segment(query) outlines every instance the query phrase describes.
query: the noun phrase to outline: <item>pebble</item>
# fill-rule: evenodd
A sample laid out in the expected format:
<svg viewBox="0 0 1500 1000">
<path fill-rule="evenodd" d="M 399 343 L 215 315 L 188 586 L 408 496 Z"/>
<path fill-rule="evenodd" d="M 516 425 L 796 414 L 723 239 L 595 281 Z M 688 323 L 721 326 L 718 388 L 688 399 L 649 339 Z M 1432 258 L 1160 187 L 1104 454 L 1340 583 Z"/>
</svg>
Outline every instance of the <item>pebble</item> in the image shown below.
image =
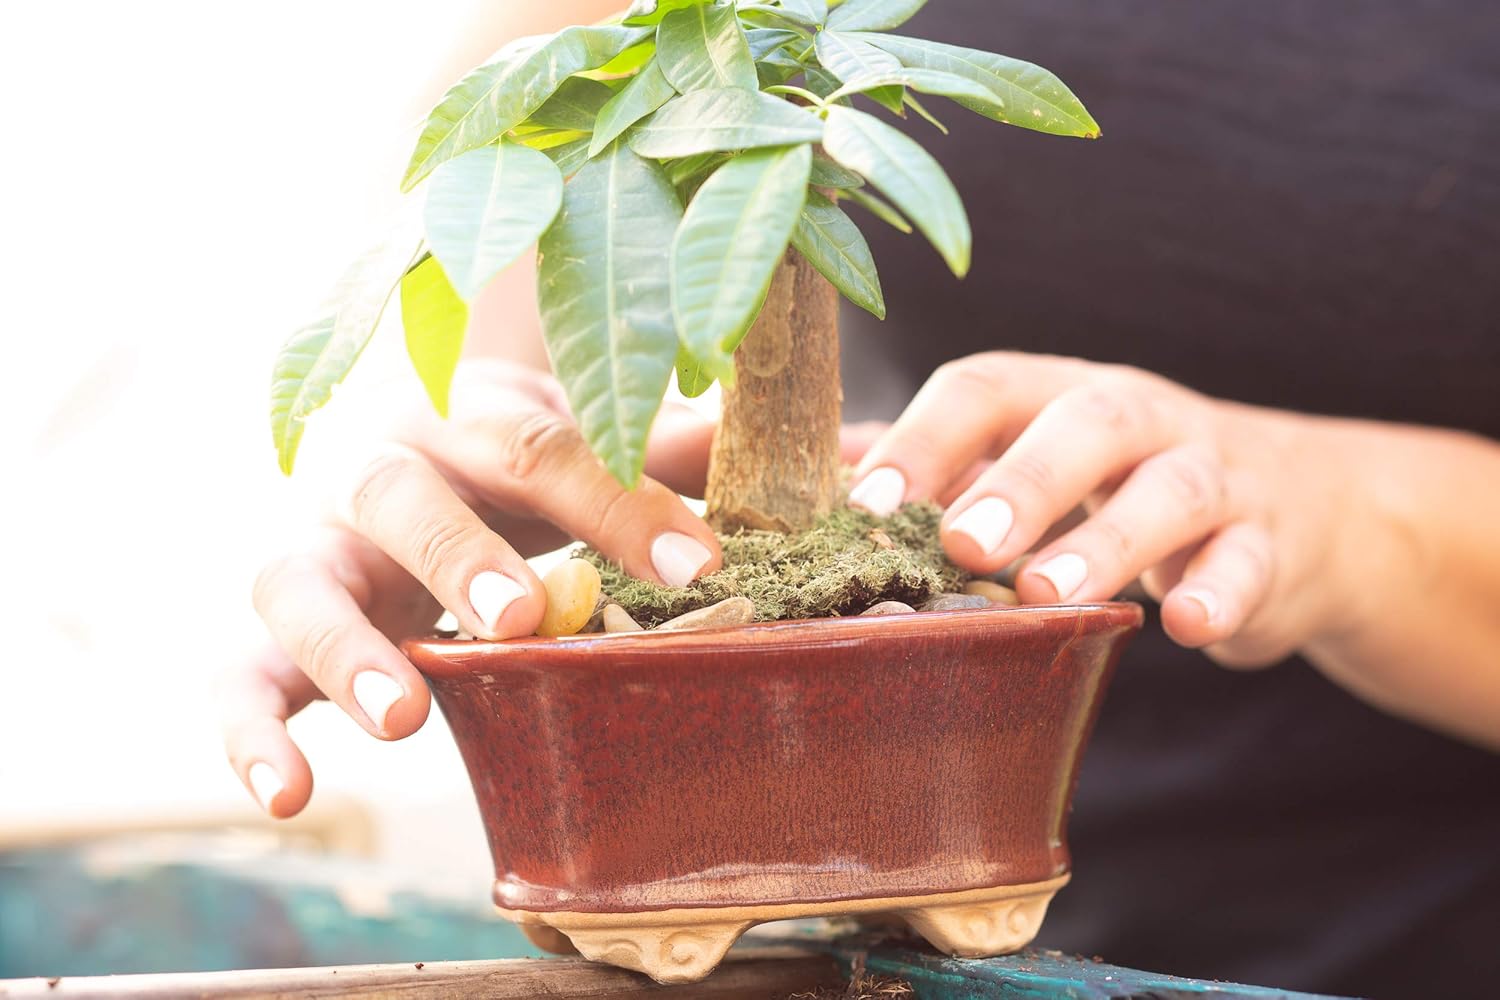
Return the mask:
<svg viewBox="0 0 1500 1000">
<path fill-rule="evenodd" d="M 910 605 L 897 601 L 884 601 L 873 606 L 861 614 L 861 616 L 882 616 L 914 613 L 915 609 Z"/>
<path fill-rule="evenodd" d="M 615 604 L 610 604 L 605 606 L 601 614 L 603 629 L 606 633 L 622 633 L 643 631 L 642 627 L 621 607 Z"/>
<path fill-rule="evenodd" d="M 940 594 L 930 599 L 919 606 L 918 610 L 924 612 L 965 610 L 991 607 L 988 597 L 969 594 Z"/>
<path fill-rule="evenodd" d="M 542 581 L 547 595 L 547 608 L 536 634 L 545 637 L 556 637 L 576 634 L 587 625 L 596 608 L 601 590 L 600 576 L 592 564 L 582 559 L 571 559 L 556 566 L 544 576 Z"/>
<path fill-rule="evenodd" d="M 976 579 L 971 581 L 964 586 L 963 591 L 964 595 L 975 595 L 984 597 L 990 601 L 992 605 L 1017 606 L 1021 603 L 1016 592 L 1011 588 L 992 581 Z"/>
<path fill-rule="evenodd" d="M 658 626 L 657 631 L 672 631 L 713 628 L 747 624 L 754 620 L 754 603 L 746 597 L 733 597 L 710 606 L 681 615 Z"/>
</svg>

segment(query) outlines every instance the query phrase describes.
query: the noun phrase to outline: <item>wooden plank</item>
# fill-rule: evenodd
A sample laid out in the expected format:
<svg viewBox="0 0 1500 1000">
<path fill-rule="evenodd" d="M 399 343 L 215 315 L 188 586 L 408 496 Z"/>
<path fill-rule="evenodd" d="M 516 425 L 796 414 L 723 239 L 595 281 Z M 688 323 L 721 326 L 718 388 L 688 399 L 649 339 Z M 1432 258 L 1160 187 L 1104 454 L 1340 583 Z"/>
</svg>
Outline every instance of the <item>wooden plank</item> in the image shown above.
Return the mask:
<svg viewBox="0 0 1500 1000">
<path fill-rule="evenodd" d="M 673 987 L 657 985 L 642 975 L 577 959 L 509 960 L 322 968 L 0 981 L 0 997 L 18 1000 L 127 1000 L 147 997 L 157 1000 L 285 1000 L 296 998 L 359 998 L 365 1000 L 523 1000 L 546 997 L 616 1000 L 678 996 L 718 1000 L 760 1000 L 843 983 L 835 958 L 791 946 L 734 951 L 715 974 L 702 983 Z"/>
</svg>

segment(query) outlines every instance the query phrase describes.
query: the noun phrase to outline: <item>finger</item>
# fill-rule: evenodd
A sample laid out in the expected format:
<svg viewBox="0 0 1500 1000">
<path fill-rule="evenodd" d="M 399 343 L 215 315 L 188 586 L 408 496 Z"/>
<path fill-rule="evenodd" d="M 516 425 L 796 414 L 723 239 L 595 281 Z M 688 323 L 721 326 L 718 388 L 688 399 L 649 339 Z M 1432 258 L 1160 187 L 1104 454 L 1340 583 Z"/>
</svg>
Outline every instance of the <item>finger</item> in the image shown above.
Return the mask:
<svg viewBox="0 0 1500 1000">
<path fill-rule="evenodd" d="M 1079 505 L 1105 481 L 1132 468 L 1147 457 L 1175 444 L 1178 427 L 1161 412 L 1165 404 L 1145 385 L 1129 378 L 1108 378 L 1069 389 L 1048 403 L 998 460 L 949 508 L 942 525 L 944 547 L 957 564 L 975 572 L 993 572 L 1032 547 L 1051 525 Z"/>
<path fill-rule="evenodd" d="M 1040 550 L 1017 579 L 1017 591 L 1027 603 L 1086 602 L 1109 599 L 1150 568 L 1219 528 L 1231 514 L 1223 467 L 1208 449 L 1193 444 L 1163 451 L 1141 463 L 1107 501 L 1084 522 Z"/>
<path fill-rule="evenodd" d="M 883 421 L 865 421 L 842 425 L 840 433 L 840 459 L 844 465 L 857 465 L 871 448 L 890 430 L 891 423 Z"/>
<path fill-rule="evenodd" d="M 546 608 L 545 589 L 523 558 L 459 497 L 445 478 L 420 453 L 399 444 L 383 449 L 358 475 L 347 513 L 351 525 L 408 571 L 472 634 L 489 640 L 533 634 Z"/>
<path fill-rule="evenodd" d="M 1168 592 L 1162 603 L 1162 622 L 1169 636 L 1179 643 L 1192 648 L 1216 645 L 1234 637 L 1263 605 L 1274 583 L 1276 565 L 1271 537 L 1258 523 L 1234 522 L 1214 535 L 1188 563 L 1181 581 Z M 1226 662 L 1258 662 L 1254 651 L 1242 651 L 1249 655 L 1217 657 Z"/>
<path fill-rule="evenodd" d="M 552 412 L 520 409 L 490 423 L 485 434 L 460 435 L 432 445 L 446 466 L 462 469 L 487 500 L 503 509 L 524 509 L 550 521 L 618 563 L 632 576 L 680 587 L 720 567 L 723 557 L 716 537 L 703 519 L 693 514 L 674 491 L 647 476 L 632 490 L 625 489 L 605 468 L 570 421 Z"/>
<path fill-rule="evenodd" d="M 306 555 L 277 561 L 261 573 L 255 588 L 255 607 L 285 655 L 310 678 L 317 688 L 372 734 L 382 739 L 400 739 L 418 730 L 430 711 L 430 693 L 417 671 L 369 621 L 348 590 L 322 562 Z"/>
<path fill-rule="evenodd" d="M 880 515 L 890 514 L 905 501 L 940 497 L 949 485 L 976 461 L 994 455 L 1002 443 L 1014 436 L 1049 399 L 1084 376 L 1080 363 L 993 352 L 942 365 L 930 378 L 890 430 L 862 457 L 849 503 Z"/>
<path fill-rule="evenodd" d="M 690 408 L 679 404 L 667 403 L 662 409 L 653 425 L 648 445 L 645 470 L 647 475 L 679 494 L 701 498 L 706 490 L 710 454 L 715 428 L 715 423 Z"/>
<path fill-rule="evenodd" d="M 317 694 L 311 683 L 279 650 L 269 645 L 226 676 L 219 690 L 222 731 L 226 755 L 235 772 L 262 809 L 275 818 L 287 818 L 300 812 L 309 800 L 313 785 L 312 772 L 305 757 L 287 733 L 286 720 L 306 705 Z"/>
</svg>

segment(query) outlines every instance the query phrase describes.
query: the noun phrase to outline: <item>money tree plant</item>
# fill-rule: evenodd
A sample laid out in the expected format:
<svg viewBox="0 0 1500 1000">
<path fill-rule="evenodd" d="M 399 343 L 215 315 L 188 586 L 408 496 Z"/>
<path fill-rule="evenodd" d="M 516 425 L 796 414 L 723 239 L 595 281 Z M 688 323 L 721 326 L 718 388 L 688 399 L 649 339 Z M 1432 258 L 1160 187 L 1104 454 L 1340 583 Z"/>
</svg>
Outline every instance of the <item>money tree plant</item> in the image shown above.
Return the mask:
<svg viewBox="0 0 1500 1000">
<path fill-rule="evenodd" d="M 913 112 L 946 131 L 917 95 L 943 97 L 985 118 L 1056 135 L 1097 137 L 1097 123 L 1060 79 L 1036 65 L 1003 56 L 892 33 L 927 0 L 638 0 L 615 19 L 512 42 L 456 83 L 426 117 L 401 186 L 420 200 L 421 232 L 394 238 L 355 262 L 324 309 L 282 348 L 273 375 L 272 424 L 282 469 L 289 472 L 307 419 L 356 362 L 396 289 L 410 357 L 438 412 L 444 413 L 472 302 L 492 277 L 537 245 L 538 296 L 547 350 L 583 436 L 609 472 L 629 488 L 642 477 L 647 437 L 675 369 L 680 389 L 690 397 L 721 381 L 725 407 L 712 458 L 708 513 L 717 526 L 801 530 L 837 501 L 840 390 L 836 315 L 839 294 L 881 318 L 886 310 L 874 261 L 848 205 L 909 234 L 915 226 L 960 278 L 970 269 L 971 231 L 960 197 L 934 157 L 880 115 Z"/>
</svg>

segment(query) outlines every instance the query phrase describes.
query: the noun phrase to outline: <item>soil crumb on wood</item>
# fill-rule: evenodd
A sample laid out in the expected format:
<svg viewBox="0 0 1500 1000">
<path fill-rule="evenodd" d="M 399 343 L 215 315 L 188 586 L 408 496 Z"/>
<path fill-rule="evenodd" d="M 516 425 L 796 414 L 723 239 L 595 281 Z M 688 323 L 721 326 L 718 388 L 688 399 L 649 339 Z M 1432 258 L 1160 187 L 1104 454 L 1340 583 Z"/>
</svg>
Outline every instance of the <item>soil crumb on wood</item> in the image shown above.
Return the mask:
<svg viewBox="0 0 1500 1000">
<path fill-rule="evenodd" d="M 744 596 L 754 602 L 757 622 L 856 615 L 883 601 L 899 601 L 916 606 L 936 594 L 958 591 L 968 576 L 946 560 L 939 539 L 940 507 L 926 503 L 909 505 L 888 518 L 846 508 L 834 511 L 807 532 L 788 536 L 777 532 L 744 530 L 721 538 L 725 557 L 723 569 L 684 588 L 671 588 L 632 578 L 590 548 L 576 553 L 599 568 L 605 595 L 646 628 L 735 596 Z"/>
<path fill-rule="evenodd" d="M 813 991 L 790 994 L 785 1000 L 917 1000 L 917 994 L 912 986 L 901 978 L 869 974 L 865 969 L 864 957 L 860 954 L 854 961 L 849 982 L 841 987 L 824 987 Z"/>
</svg>

